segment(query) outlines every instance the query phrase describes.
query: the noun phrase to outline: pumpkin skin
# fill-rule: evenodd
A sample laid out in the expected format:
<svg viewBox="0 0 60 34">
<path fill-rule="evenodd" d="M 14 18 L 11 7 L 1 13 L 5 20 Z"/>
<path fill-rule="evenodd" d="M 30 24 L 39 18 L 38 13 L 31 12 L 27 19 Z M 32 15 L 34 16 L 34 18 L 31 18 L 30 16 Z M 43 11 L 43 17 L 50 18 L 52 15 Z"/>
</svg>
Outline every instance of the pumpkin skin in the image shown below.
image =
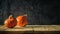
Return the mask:
<svg viewBox="0 0 60 34">
<path fill-rule="evenodd" d="M 10 17 L 6 19 L 4 23 L 4 26 L 10 28 L 12 28 L 16 26 L 17 22 L 16 18 L 11 17 L 13 16 L 8 16 Z"/>
<path fill-rule="evenodd" d="M 22 27 L 26 26 L 27 24 L 27 18 L 24 16 L 19 16 L 16 18 L 17 22 L 17 26 Z"/>
</svg>

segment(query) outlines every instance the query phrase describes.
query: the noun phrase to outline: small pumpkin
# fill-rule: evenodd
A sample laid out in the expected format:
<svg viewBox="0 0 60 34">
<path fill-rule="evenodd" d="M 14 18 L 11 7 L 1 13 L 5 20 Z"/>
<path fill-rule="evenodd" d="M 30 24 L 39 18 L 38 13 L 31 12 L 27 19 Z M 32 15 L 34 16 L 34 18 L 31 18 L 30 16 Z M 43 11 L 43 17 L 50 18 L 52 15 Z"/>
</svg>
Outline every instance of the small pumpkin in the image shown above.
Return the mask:
<svg viewBox="0 0 60 34">
<path fill-rule="evenodd" d="M 10 28 L 12 28 L 16 26 L 17 22 L 16 18 L 14 18 L 11 14 L 4 22 L 4 26 Z"/>
<path fill-rule="evenodd" d="M 26 26 L 27 24 L 27 18 L 24 16 L 19 16 L 16 18 L 17 22 L 17 26 L 22 27 Z"/>
</svg>

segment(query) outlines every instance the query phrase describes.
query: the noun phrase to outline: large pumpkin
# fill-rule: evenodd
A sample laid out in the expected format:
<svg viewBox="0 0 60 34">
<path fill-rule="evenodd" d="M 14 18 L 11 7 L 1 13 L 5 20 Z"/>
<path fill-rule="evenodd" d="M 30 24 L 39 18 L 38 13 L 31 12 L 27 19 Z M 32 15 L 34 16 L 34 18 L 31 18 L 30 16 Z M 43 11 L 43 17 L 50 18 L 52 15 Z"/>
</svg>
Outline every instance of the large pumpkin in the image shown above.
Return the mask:
<svg viewBox="0 0 60 34">
<path fill-rule="evenodd" d="M 16 27 L 17 21 L 16 19 L 11 16 L 13 15 L 10 15 L 4 22 L 4 26 L 9 28 L 13 28 L 15 25 Z"/>
<path fill-rule="evenodd" d="M 17 19 L 17 26 L 22 27 L 26 26 L 27 24 L 27 18 L 24 16 L 19 16 L 15 19 Z"/>
</svg>

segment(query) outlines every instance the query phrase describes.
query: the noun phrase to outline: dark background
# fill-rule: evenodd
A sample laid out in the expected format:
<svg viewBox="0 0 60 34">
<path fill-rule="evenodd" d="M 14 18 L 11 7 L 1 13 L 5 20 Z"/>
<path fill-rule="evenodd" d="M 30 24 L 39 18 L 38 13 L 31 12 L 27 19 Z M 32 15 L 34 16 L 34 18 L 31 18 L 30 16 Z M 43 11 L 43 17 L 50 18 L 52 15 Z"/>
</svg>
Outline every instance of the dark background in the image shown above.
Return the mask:
<svg viewBox="0 0 60 34">
<path fill-rule="evenodd" d="M 28 20 L 28 24 L 31 25 L 55 25 L 53 24 L 58 25 L 60 25 L 60 1 L 56 0 L 0 0 L 0 24 L 2 25 L 3 24 L 5 19 L 11 14 L 13 14 L 15 18 L 19 15 L 26 13 L 28 16 L 27 15 Z"/>
</svg>

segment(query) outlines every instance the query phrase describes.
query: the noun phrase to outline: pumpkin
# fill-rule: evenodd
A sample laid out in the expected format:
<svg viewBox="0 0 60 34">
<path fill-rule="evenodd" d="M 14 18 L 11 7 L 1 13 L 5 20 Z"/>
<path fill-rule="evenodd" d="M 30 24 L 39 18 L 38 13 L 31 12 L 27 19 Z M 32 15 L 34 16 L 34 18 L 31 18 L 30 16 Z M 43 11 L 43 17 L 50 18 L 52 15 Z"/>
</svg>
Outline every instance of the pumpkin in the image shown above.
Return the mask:
<svg viewBox="0 0 60 34">
<path fill-rule="evenodd" d="M 10 15 L 4 22 L 4 26 L 10 28 L 12 28 L 16 26 L 17 22 L 16 18 L 12 17 L 12 15 Z"/>
<path fill-rule="evenodd" d="M 16 18 L 17 22 L 17 26 L 22 27 L 26 26 L 27 24 L 27 18 L 24 16 L 19 16 Z"/>
</svg>

